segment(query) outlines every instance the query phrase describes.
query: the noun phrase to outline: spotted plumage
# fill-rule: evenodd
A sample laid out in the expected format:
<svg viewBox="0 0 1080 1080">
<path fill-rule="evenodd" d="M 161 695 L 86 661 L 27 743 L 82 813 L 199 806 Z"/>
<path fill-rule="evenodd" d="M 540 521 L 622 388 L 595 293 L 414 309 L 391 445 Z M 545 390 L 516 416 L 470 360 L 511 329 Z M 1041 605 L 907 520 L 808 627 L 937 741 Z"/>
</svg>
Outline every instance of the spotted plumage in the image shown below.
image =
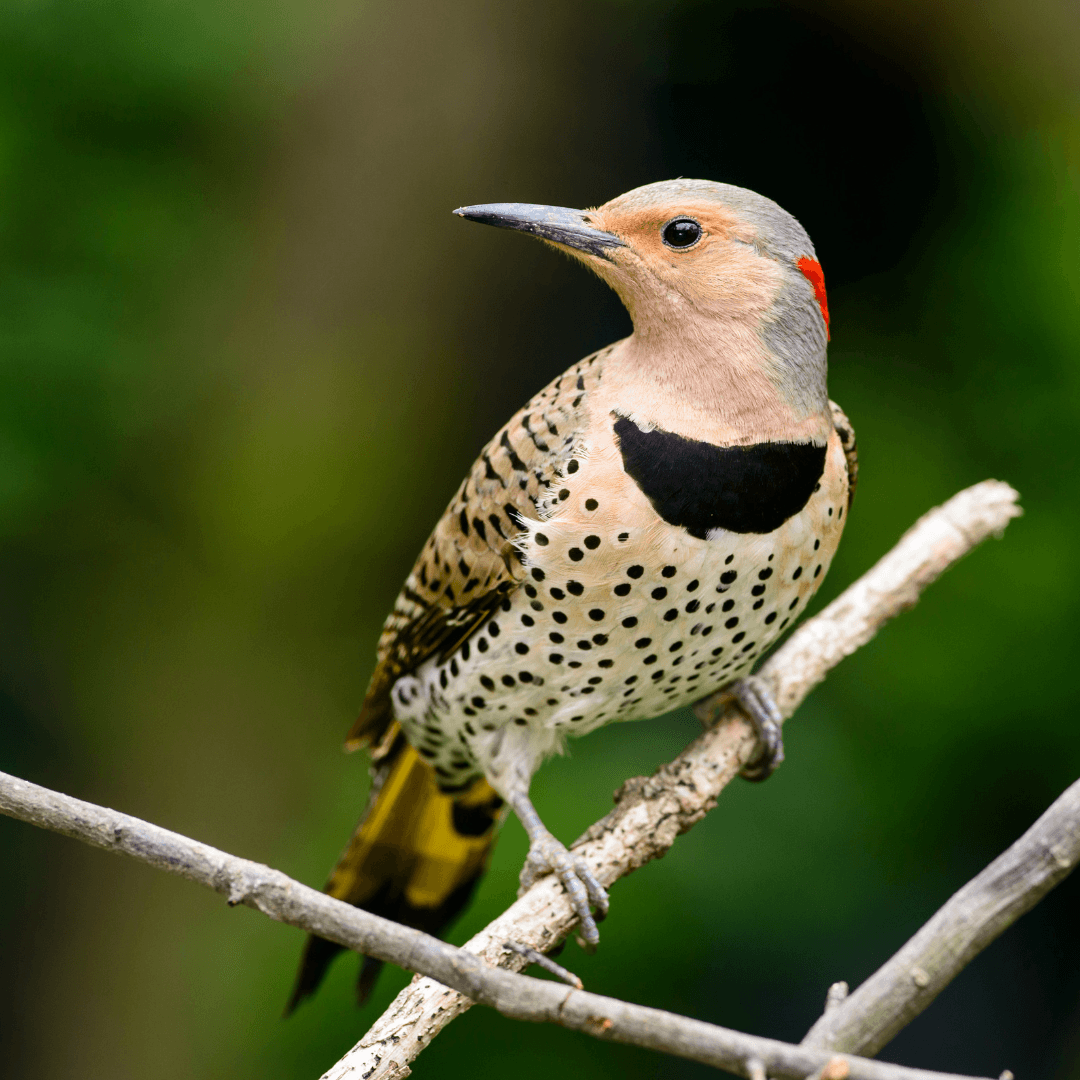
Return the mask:
<svg viewBox="0 0 1080 1080">
<path fill-rule="evenodd" d="M 560 750 L 566 739 L 614 722 L 650 718 L 730 685 L 738 694 L 759 658 L 802 612 L 829 568 L 849 510 L 858 469 L 851 423 L 825 393 L 825 351 L 829 328 L 823 276 L 810 240 L 793 217 L 752 191 L 701 181 L 675 181 L 635 190 L 589 213 L 511 203 L 465 209 L 462 216 L 533 233 L 577 255 L 618 291 L 633 317 L 634 334 L 577 363 L 529 401 L 486 445 L 426 543 L 383 628 L 374 675 L 349 743 L 373 745 L 379 783 L 403 789 L 399 775 L 430 776 L 428 807 L 446 801 L 447 853 L 455 835 L 493 838 L 501 798 L 519 815 L 531 838 L 523 885 L 550 869 L 560 876 L 580 916 L 585 940 L 597 940 L 590 905 L 605 911 L 607 896 L 585 868 L 544 828 L 528 798 L 529 781 L 545 757 Z M 389 910 L 383 894 L 426 896 L 429 911 L 447 912 L 478 873 L 475 845 L 448 859 L 440 888 L 417 888 L 428 864 L 422 859 L 398 881 L 370 851 L 396 851 L 387 795 L 377 795 L 332 880 L 330 891 L 375 910 Z M 393 916 L 423 924 L 423 903 L 410 901 Z M 480 832 L 467 832 L 465 806 L 482 808 Z M 772 703 L 763 702 L 760 723 L 766 736 Z M 312 989 L 311 971 L 298 987 L 299 997 Z"/>
<path fill-rule="evenodd" d="M 567 735 L 583 734 L 612 721 L 647 718 L 698 699 L 742 675 L 801 611 L 818 587 L 836 549 L 848 503 L 848 471 L 840 435 L 834 431 L 821 451 L 818 472 L 799 509 L 768 533 L 740 533 L 716 528 L 712 540 L 663 521 L 645 490 L 625 477 L 614 487 L 604 461 L 619 452 L 618 419 L 611 419 L 582 440 L 521 517 L 507 580 L 515 582 L 451 652 L 432 656 L 394 682 L 393 709 L 411 743 L 432 766 L 445 789 L 461 788 L 478 775 L 500 776 L 504 762 L 530 756 L 532 766 L 559 748 Z M 507 430 L 521 430 L 520 420 L 557 389 L 554 383 L 512 420 Z M 456 501 L 445 513 L 442 524 L 455 522 Z M 426 550 L 412 576 L 419 578 L 428 557 Z M 501 432 L 485 453 L 502 444 Z"/>
<path fill-rule="evenodd" d="M 411 672 L 433 656 L 448 659 L 494 611 L 498 610 L 525 577 L 521 551 L 514 545 L 525 520 L 538 518 L 541 505 L 557 505 L 565 487 L 551 484 L 568 469 L 577 469 L 574 453 L 582 438 L 585 416 L 582 405 L 590 389 L 599 383 L 606 349 L 578 363 L 525 405 L 482 451 L 435 528 L 404 585 L 387 620 L 377 647 L 377 666 L 360 716 L 349 737 L 353 744 L 378 740 L 394 716 L 389 694 L 396 678 Z"/>
</svg>

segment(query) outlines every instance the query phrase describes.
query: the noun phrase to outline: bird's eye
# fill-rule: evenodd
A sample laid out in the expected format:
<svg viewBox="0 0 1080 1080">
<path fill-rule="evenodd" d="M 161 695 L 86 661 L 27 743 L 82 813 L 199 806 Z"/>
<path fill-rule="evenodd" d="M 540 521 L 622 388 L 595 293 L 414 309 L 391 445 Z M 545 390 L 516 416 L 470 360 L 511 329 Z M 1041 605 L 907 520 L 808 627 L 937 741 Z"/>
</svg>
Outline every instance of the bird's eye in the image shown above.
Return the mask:
<svg viewBox="0 0 1080 1080">
<path fill-rule="evenodd" d="M 662 228 L 662 238 L 665 244 L 674 248 L 686 248 L 691 246 L 699 240 L 702 234 L 702 229 L 698 222 L 690 218 L 680 217 L 669 222 Z"/>
</svg>

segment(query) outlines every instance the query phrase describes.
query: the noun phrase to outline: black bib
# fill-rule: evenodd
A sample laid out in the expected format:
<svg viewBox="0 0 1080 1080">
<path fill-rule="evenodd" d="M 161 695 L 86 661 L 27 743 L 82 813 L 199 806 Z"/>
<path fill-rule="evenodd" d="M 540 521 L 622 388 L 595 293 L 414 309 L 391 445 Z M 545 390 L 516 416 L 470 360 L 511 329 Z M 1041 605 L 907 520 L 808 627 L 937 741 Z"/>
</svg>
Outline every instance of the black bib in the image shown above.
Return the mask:
<svg viewBox="0 0 1080 1080">
<path fill-rule="evenodd" d="M 628 418 L 618 417 L 613 425 L 626 472 L 649 499 L 659 516 L 669 523 L 686 528 L 691 535 L 704 540 L 711 529 L 722 529 L 737 533 L 770 533 L 804 508 L 825 470 L 826 447 L 809 442 L 769 442 L 743 447 L 719 447 L 658 429 L 644 432 Z"/>
</svg>

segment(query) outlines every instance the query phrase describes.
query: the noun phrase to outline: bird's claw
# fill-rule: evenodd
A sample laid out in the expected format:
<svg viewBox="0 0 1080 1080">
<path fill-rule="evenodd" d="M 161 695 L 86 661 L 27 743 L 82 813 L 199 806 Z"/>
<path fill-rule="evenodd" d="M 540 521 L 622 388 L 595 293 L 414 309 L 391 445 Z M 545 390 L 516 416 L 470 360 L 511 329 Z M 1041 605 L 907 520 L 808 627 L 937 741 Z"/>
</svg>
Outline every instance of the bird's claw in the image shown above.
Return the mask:
<svg viewBox="0 0 1080 1080">
<path fill-rule="evenodd" d="M 763 680 L 756 676 L 746 676 L 732 684 L 729 690 L 731 695 L 740 705 L 751 721 L 759 740 L 759 754 L 741 770 L 741 775 L 747 780 L 758 782 L 766 780 L 784 760 L 784 748 L 781 730 L 783 718 L 770 690 Z"/>
<path fill-rule="evenodd" d="M 599 940 L 597 925 L 607 915 L 609 904 L 608 894 L 581 858 L 573 854 L 551 834 L 532 843 L 520 876 L 519 896 L 526 891 L 541 877 L 548 873 L 554 873 L 564 886 L 574 910 L 580 921 L 580 936 L 588 947 L 595 947 Z M 595 917 L 591 909 L 595 907 Z"/>
</svg>

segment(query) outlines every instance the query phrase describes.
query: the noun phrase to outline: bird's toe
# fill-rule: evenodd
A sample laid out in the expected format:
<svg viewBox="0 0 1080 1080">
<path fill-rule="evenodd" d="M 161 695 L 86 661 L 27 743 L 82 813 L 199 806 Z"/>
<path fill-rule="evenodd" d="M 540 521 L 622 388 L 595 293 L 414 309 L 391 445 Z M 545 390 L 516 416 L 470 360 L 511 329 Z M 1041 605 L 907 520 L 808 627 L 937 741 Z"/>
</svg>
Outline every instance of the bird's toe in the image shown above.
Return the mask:
<svg viewBox="0 0 1080 1080">
<path fill-rule="evenodd" d="M 770 690 L 765 682 L 756 676 L 748 676 L 736 681 L 730 688 L 731 694 L 740 705 L 752 722 L 759 741 L 759 754 L 740 771 L 745 779 L 756 782 L 767 779 L 784 760 L 784 748 L 781 729 L 783 718 Z"/>
<path fill-rule="evenodd" d="M 607 892 L 581 859 L 572 855 L 561 842 L 551 836 L 531 847 L 520 876 L 521 892 L 527 891 L 537 879 L 548 873 L 555 873 L 566 891 L 572 907 L 580 922 L 580 937 L 587 947 L 595 947 L 600 939 L 596 923 L 607 914 L 609 903 Z M 591 911 L 596 908 L 596 917 Z"/>
</svg>

